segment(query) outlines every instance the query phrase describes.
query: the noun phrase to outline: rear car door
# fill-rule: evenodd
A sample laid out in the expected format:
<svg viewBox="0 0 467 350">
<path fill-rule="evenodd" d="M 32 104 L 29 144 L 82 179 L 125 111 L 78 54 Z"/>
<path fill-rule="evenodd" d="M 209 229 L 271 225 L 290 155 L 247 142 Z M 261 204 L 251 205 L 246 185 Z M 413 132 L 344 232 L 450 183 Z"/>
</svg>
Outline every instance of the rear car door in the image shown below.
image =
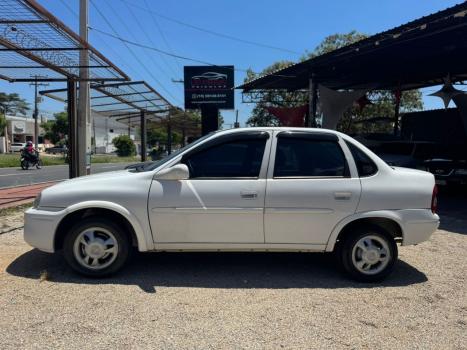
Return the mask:
<svg viewBox="0 0 467 350">
<path fill-rule="evenodd" d="M 339 221 L 355 212 L 360 197 L 361 187 L 350 152 L 336 134 L 321 132 L 294 131 L 275 132 L 272 149 L 272 155 L 268 170 L 267 189 L 265 204 L 265 243 L 285 243 L 308 244 L 320 246 L 325 245 L 334 227 Z"/>
</svg>

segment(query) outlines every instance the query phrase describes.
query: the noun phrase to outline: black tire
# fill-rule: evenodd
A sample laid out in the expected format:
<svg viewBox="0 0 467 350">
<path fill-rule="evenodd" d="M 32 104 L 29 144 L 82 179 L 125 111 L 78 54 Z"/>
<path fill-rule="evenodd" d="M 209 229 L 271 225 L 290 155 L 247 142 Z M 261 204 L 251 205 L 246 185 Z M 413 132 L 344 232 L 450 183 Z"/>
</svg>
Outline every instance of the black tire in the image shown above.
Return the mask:
<svg viewBox="0 0 467 350">
<path fill-rule="evenodd" d="M 23 160 L 22 162 L 21 160 L 21 168 L 24 170 L 28 170 L 29 166 L 29 162 L 27 160 Z"/>
<path fill-rule="evenodd" d="M 42 167 L 42 161 L 43 160 L 39 159 L 36 164 L 36 168 L 39 169 L 43 168 Z"/>
<path fill-rule="evenodd" d="M 115 223 L 107 219 L 96 217 L 90 217 L 75 224 L 65 237 L 63 247 L 63 253 L 65 259 L 72 269 L 80 274 L 91 277 L 104 277 L 114 274 L 122 268 L 129 259 L 131 251 L 131 242 L 129 236 Z M 116 256 L 111 264 L 101 269 L 94 269 L 84 266 L 75 255 L 75 243 L 78 238 L 85 231 L 92 228 L 99 228 L 112 234 L 118 244 Z"/>
<path fill-rule="evenodd" d="M 391 273 L 397 260 L 398 254 L 398 250 L 397 245 L 393 237 L 383 229 L 377 226 L 365 225 L 354 229 L 352 233 L 347 234 L 339 244 L 337 253 L 339 262 L 346 273 L 353 279 L 360 282 L 377 282 L 382 280 Z M 369 254 L 380 254 L 379 258 L 384 259 L 384 263 L 378 261 L 373 265 L 365 262 L 363 258 L 363 251 L 360 247 L 362 242 L 365 238 L 373 243 L 370 250 L 374 250 Z M 363 264 L 363 267 L 375 268 L 371 271 L 363 272 L 363 268 L 356 265 Z M 360 245 L 357 248 L 356 246 L 360 241 Z M 372 259 L 377 257 L 370 256 Z M 388 255 L 383 253 L 387 251 Z"/>
</svg>

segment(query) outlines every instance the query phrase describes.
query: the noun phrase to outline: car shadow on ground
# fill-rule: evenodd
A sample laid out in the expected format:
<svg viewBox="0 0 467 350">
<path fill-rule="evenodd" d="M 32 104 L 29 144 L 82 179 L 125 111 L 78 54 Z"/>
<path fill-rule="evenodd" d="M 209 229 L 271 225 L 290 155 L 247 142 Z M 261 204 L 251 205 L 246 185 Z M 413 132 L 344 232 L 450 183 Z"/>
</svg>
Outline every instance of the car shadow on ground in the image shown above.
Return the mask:
<svg viewBox="0 0 467 350">
<path fill-rule="evenodd" d="M 48 254 L 35 249 L 22 254 L 7 267 L 7 272 L 12 275 L 25 278 L 39 279 L 42 271 L 46 271 L 50 281 L 57 283 L 90 284 L 109 284 L 138 285 L 144 292 L 155 293 L 158 287 L 236 288 L 245 289 L 254 288 L 277 289 L 300 288 L 364 288 L 404 286 L 426 282 L 427 278 L 425 274 L 401 260 L 397 262 L 393 274 L 384 281 L 376 284 L 354 282 L 345 277 L 336 265 L 335 259 L 331 254 L 317 253 L 312 254 L 302 253 L 135 253 L 127 267 L 115 276 L 99 279 L 82 277 L 69 269 L 60 253 Z"/>
</svg>

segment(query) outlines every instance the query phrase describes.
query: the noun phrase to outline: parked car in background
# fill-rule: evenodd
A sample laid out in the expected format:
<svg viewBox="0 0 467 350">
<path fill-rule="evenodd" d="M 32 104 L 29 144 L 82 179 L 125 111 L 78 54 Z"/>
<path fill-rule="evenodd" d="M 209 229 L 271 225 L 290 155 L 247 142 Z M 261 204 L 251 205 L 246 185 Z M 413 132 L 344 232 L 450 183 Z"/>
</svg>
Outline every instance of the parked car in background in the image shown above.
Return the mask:
<svg viewBox="0 0 467 350">
<path fill-rule="evenodd" d="M 467 160 L 439 159 L 431 159 L 424 162 L 426 170 L 434 174 L 436 181 L 437 185 L 467 185 Z"/>
<path fill-rule="evenodd" d="M 379 281 L 391 272 L 398 256 L 397 242 L 403 245 L 418 244 L 428 239 L 438 226 L 440 218 L 435 214 L 437 201 L 434 175 L 424 171 L 390 166 L 368 149 L 347 135 L 332 130 L 299 128 L 250 128 L 221 131 L 205 136 L 163 159 L 121 171 L 72 179 L 45 189 L 36 199 L 33 207 L 25 213 L 24 239 L 34 247 L 47 252 L 62 250 L 69 265 L 79 273 L 92 276 L 103 276 L 116 272 L 125 265 L 133 245 L 141 251 L 268 251 L 335 252 L 341 265 L 350 276 L 361 281 Z"/>
<path fill-rule="evenodd" d="M 11 143 L 10 146 L 10 152 L 19 152 L 27 145 L 24 143 Z"/>
<path fill-rule="evenodd" d="M 46 153 L 51 154 L 66 154 L 67 152 L 67 148 L 64 144 L 63 146 L 58 146 L 50 147 L 46 149 Z"/>
</svg>

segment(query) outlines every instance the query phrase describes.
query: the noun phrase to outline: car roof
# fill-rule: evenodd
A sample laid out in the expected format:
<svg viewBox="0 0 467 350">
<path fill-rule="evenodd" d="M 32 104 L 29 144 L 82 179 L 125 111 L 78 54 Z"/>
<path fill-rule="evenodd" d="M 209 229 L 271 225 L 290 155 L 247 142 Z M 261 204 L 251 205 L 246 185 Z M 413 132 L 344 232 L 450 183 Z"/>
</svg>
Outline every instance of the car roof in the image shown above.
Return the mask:
<svg viewBox="0 0 467 350">
<path fill-rule="evenodd" d="M 344 135 L 337 131 L 329 129 L 316 128 L 294 127 L 245 127 L 243 128 L 235 128 L 217 131 L 216 133 L 223 134 L 234 133 L 238 133 L 254 131 L 299 131 L 304 132 L 321 133 L 325 134 Z"/>
</svg>

